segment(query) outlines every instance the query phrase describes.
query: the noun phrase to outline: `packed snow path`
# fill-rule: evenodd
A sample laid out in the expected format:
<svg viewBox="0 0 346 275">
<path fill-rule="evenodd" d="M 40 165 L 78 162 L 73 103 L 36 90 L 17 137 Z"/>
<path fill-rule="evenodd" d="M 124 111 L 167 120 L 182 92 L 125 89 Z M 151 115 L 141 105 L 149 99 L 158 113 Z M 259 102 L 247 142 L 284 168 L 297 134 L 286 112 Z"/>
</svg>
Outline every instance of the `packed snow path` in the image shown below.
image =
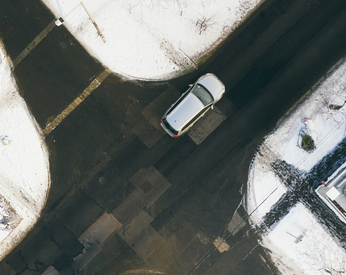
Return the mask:
<svg viewBox="0 0 346 275">
<path fill-rule="evenodd" d="M 287 191 L 263 218 L 263 222 L 260 226 L 260 230 L 263 232 L 267 232 L 286 215 L 287 215 L 291 208 L 300 202 L 304 204 L 319 221 L 329 231 L 332 236 L 337 238 L 342 245 L 345 246 L 346 235 L 345 224 L 337 217 L 333 211 L 323 203 L 314 191 L 317 188 L 321 181 L 326 179 L 333 174 L 340 165 L 346 161 L 346 138 L 337 147 L 334 151 L 326 156 L 307 173 L 301 171 L 281 160 L 277 159 L 270 164 L 272 169 L 283 184 L 287 187 Z"/>
</svg>

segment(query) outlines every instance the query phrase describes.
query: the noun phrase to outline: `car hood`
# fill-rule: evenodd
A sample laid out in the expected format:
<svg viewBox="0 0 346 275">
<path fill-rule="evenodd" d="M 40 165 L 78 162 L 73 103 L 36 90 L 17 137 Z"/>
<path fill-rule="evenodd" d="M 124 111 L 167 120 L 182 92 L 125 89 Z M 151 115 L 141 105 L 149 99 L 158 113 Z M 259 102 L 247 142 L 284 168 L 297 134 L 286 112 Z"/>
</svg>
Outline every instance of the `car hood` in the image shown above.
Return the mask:
<svg viewBox="0 0 346 275">
<path fill-rule="evenodd" d="M 197 83 L 198 83 L 205 87 L 212 95 L 214 99 L 215 100 L 219 99 L 220 96 L 224 93 L 225 89 L 224 85 L 223 84 L 215 75 L 211 74 L 207 74 L 198 80 Z"/>
<path fill-rule="evenodd" d="M 200 100 L 194 95 L 190 93 L 175 109 L 173 112 L 166 117 L 167 122 L 171 125 L 174 129 L 179 130 L 193 117 L 204 108 L 204 106 Z"/>
</svg>

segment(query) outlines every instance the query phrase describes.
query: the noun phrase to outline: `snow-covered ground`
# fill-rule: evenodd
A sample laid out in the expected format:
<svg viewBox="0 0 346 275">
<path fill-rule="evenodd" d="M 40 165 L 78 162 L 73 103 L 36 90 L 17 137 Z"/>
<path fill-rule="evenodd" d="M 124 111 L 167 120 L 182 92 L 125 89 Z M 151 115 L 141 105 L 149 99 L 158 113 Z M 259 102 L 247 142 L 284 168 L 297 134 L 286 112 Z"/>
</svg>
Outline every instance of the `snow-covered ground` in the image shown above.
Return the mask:
<svg viewBox="0 0 346 275">
<path fill-rule="evenodd" d="M 0 260 L 16 246 L 36 222 L 45 203 L 49 187 L 49 178 L 48 153 L 39 135 L 39 129 L 35 120 L 30 113 L 25 102 L 20 96 L 18 92 L 17 87 L 11 73 L 10 62 L 0 41 L 0 150 Z"/>
<path fill-rule="evenodd" d="M 272 251 L 271 255 L 280 270 L 284 275 L 295 274 L 319 275 L 342 274 L 338 271 L 345 271 L 346 265 L 346 254 L 335 242 L 319 223 L 309 210 L 300 203 L 297 203 L 290 211 L 278 224 L 263 240 L 263 245 Z M 294 242 L 300 234 L 302 238 L 300 242 Z"/>
<path fill-rule="evenodd" d="M 132 1 L 124 0 L 117 1 L 103 0 L 98 1 L 86 0 L 80 6 L 80 0 L 43 0 L 56 16 L 65 18 L 64 24 L 94 57 L 115 72 L 130 77 L 149 79 L 162 79 L 180 75 L 196 68 L 201 57 L 219 43 L 264 0 L 184 0 L 168 1 L 136 0 Z M 0 131 L 0 155 L 1 159 L 0 172 L 0 261 L 24 237 L 26 233 L 35 223 L 46 200 L 49 184 L 48 152 L 39 135 L 39 128 L 19 94 L 11 73 L 10 63 L 0 43 Z M 101 39 L 95 26 L 89 18 L 88 12 L 96 24 L 105 39 Z"/>
<path fill-rule="evenodd" d="M 68 29 L 88 51 L 93 56 L 114 72 L 130 77 L 146 79 L 168 79 L 195 69 L 204 55 L 224 39 L 264 0 L 123 0 L 116 1 L 110 0 L 83 0 L 85 10 L 78 0 L 43 0 L 47 7 L 54 13 L 57 18 L 64 18 L 64 24 Z M 88 16 L 87 11 L 97 25 L 106 42 L 99 36 L 97 30 Z"/>
<path fill-rule="evenodd" d="M 105 0 L 83 0 L 84 7 L 80 5 L 80 0 L 42 0 L 56 16 L 65 18 L 64 24 L 88 51 L 93 56 L 113 71 L 128 77 L 147 79 L 168 79 L 195 69 L 207 54 L 235 29 L 263 0 L 121 0 L 117 1 Z M 345 108 L 341 107 L 345 101 L 346 73 L 346 64 L 343 60 L 337 67 L 312 89 L 281 121 L 278 126 L 267 138 L 265 142 L 267 153 L 262 158 L 255 158 L 249 177 L 248 210 L 254 213 L 250 216 L 255 224 L 259 224 L 274 203 L 286 192 L 286 188 L 269 168 L 270 160 L 279 158 L 301 170 L 309 171 L 318 161 L 335 147 L 345 136 Z M 2 47 L 0 53 L 0 125 L 2 125 L 0 135 L 0 154 L 2 162 L 0 168 L 0 259 L 24 237 L 27 231 L 35 222 L 45 202 L 49 185 L 48 156 L 47 151 L 39 136 L 39 129 L 18 92 L 11 74 L 10 66 Z M 263 237 L 263 242 L 272 252 L 272 256 L 284 274 L 327 274 L 331 268 L 342 268 L 346 257 L 345 253 L 323 229 L 309 211 L 301 204 L 297 204 L 275 227 L 269 234 Z M 309 154 L 297 146 L 300 131 L 304 131 L 312 136 L 317 148 Z M 92 16 L 105 40 L 100 37 L 87 12 Z M 302 234 L 302 242 L 294 243 L 295 238 Z"/>
<path fill-rule="evenodd" d="M 257 154 L 253 161 L 249 172 L 247 202 L 247 210 L 251 214 L 250 219 L 256 225 L 260 225 L 265 215 L 287 190 L 283 184 L 275 174 L 270 165 L 276 159 L 281 159 L 292 165 L 299 170 L 307 172 L 326 155 L 331 152 L 346 136 L 346 107 L 344 103 L 346 99 L 346 58 L 344 58 L 329 71 L 280 121 L 275 129 L 267 136 L 261 149 L 261 154 Z M 298 203 L 273 227 L 269 233 L 263 236 L 263 244 L 272 251 L 272 256 L 283 274 L 338 274 L 337 270 L 346 270 L 346 253 L 330 236 L 317 221 L 313 215 L 303 204 Z M 302 132 L 310 135 L 315 141 L 316 149 L 309 153 L 300 147 L 301 138 L 299 137 Z M 303 236 L 302 241 L 297 243 L 294 242 L 299 235 Z"/>
<path fill-rule="evenodd" d="M 173 1 L 161 0 L 102 0 L 96 1 L 84 0 L 82 6 L 80 0 L 42 0 L 56 16 L 65 18 L 64 24 L 89 53 L 110 69 L 126 77 L 146 79 L 165 79 L 174 77 L 196 69 L 205 54 L 209 53 L 231 33 L 263 0 L 177 0 Z M 1 160 L 0 171 L 0 260 L 16 246 L 36 222 L 45 203 L 49 188 L 48 152 L 39 134 L 40 129 L 18 92 L 15 82 L 11 74 L 10 62 L 0 41 L 0 156 Z"/>
<path fill-rule="evenodd" d="M 308 171 L 340 142 L 345 136 L 346 108 L 345 102 L 346 74 L 346 64 L 344 59 L 308 92 L 305 96 L 286 116 L 282 118 L 276 129 L 266 138 L 265 145 L 271 150 L 277 154 L 279 158 L 294 166 L 299 169 Z M 297 146 L 300 130 L 305 127 L 303 120 L 306 120 L 307 132 L 314 139 L 317 149 L 310 153 L 303 150 Z"/>
</svg>

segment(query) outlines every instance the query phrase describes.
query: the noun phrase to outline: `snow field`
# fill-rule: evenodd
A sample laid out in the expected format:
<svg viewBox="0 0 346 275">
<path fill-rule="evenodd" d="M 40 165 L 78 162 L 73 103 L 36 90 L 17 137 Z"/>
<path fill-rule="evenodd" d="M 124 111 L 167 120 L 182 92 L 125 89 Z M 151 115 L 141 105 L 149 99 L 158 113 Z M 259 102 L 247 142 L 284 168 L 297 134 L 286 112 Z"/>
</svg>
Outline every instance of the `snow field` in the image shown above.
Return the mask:
<svg viewBox="0 0 346 275">
<path fill-rule="evenodd" d="M 64 17 L 64 24 L 89 52 L 93 56 L 115 72 L 131 77 L 146 79 L 165 79 L 180 75 L 196 68 L 195 62 L 236 28 L 263 0 L 183 0 L 169 1 L 135 0 L 131 1 L 125 0 L 116 1 L 106 0 L 94 1 L 84 0 L 85 9 L 80 4 L 80 0 L 42 0 L 55 14 L 57 18 Z M 39 135 L 40 130 L 24 101 L 20 96 L 11 73 L 10 63 L 0 42 L 0 153 L 1 157 L 0 178 L 0 260 L 18 244 L 37 220 L 45 203 L 49 187 L 49 172 L 48 151 Z M 88 15 L 89 12 L 106 39 L 106 43 L 101 39 Z"/>
<path fill-rule="evenodd" d="M 279 156 L 283 160 L 299 169 L 308 171 L 335 147 L 346 135 L 346 106 L 343 105 L 345 101 L 346 73 L 346 64 L 345 59 L 343 59 L 301 99 L 281 121 L 278 126 L 265 140 L 265 145 Z M 311 154 L 297 146 L 299 132 L 303 125 L 303 120 L 307 120 L 308 132 L 315 141 L 316 148 Z M 329 107 L 334 106 L 341 106 L 340 110 L 334 110 Z"/>
<path fill-rule="evenodd" d="M 165 79 L 175 77 L 194 69 L 201 57 L 231 33 L 263 0 L 178 0 L 174 1 L 126 0 L 113 1 L 109 0 L 83 0 L 84 4 L 106 39 L 104 43 L 78 0 L 42 0 L 56 16 L 65 18 L 64 26 L 76 37 L 89 53 L 114 72 L 130 77 L 146 79 Z M 0 194 L 5 200 L 0 200 L 0 222 L 4 217 L 12 215 L 14 223 L 0 227 L 0 260 L 25 236 L 28 229 L 33 226 L 45 201 L 49 187 L 48 158 L 47 151 L 40 139 L 38 127 L 17 91 L 6 56 L 0 46 L 0 115 L 1 135 L 11 142 L 7 145 L 0 143 L 1 164 L 0 169 Z M 296 105 L 266 139 L 265 145 L 280 158 L 302 170 L 309 171 L 318 161 L 335 147 L 345 136 L 345 107 L 341 107 L 345 101 L 346 73 L 346 64 L 343 60 Z M 263 237 L 263 244 L 273 251 L 272 256 L 284 274 L 326 274 L 333 268 L 343 268 L 345 254 L 323 229 L 309 211 L 302 204 L 297 204 L 268 235 Z M 264 159 L 256 158 L 254 162 L 250 174 L 248 203 L 255 212 L 251 217 L 256 224 L 260 223 L 262 218 L 286 191 Z M 317 147 L 313 153 L 307 153 L 297 146 L 299 132 L 304 125 L 303 120 L 307 120 L 308 132 L 313 138 Z M 302 241 L 296 244 L 293 236 L 304 234 Z M 330 107 L 339 106 L 339 111 Z"/>
<path fill-rule="evenodd" d="M 252 221 L 256 224 L 260 224 L 265 214 L 269 212 L 272 206 L 279 200 L 282 195 L 286 193 L 287 189 L 279 180 L 275 174 L 270 168 L 269 163 L 262 157 L 256 157 L 254 160 L 253 165 L 249 174 L 248 183 L 248 192 L 247 194 L 248 198 L 247 209 L 248 213 L 252 213 Z"/>
<path fill-rule="evenodd" d="M 96 1 L 86 0 L 82 2 L 106 39 L 106 43 L 103 42 L 82 6 L 77 7 L 81 0 L 42 0 L 57 18 L 61 17 L 65 18 L 64 24 L 69 30 L 89 52 L 93 56 L 114 72 L 130 77 L 146 79 L 169 79 L 195 69 L 199 58 L 209 51 L 235 29 L 263 0 L 178 0 L 174 1 L 156 0 L 122 0 L 118 1 L 104 0 Z"/>
<path fill-rule="evenodd" d="M 24 100 L 20 97 L 14 80 L 12 77 L 10 63 L 0 42 L 0 141 L 0 219 L 0 260 L 10 252 L 26 234 L 29 229 L 35 224 L 45 203 L 49 187 L 49 174 L 48 153 L 39 135 L 39 129 L 34 119 L 27 108 Z"/>
<path fill-rule="evenodd" d="M 334 274 L 342 274 L 335 271 L 344 271 L 346 267 L 346 256 L 345 252 L 331 237 L 323 228 L 307 208 L 303 204 L 299 203 L 290 210 L 290 211 L 280 222 L 273 231 L 270 232 L 267 237 L 263 239 L 263 244 L 273 252 L 271 255 L 281 269 L 286 275 L 293 274 L 319 275 Z M 301 233 L 303 236 L 302 241 L 297 243 L 294 242 Z M 292 260 L 294 264 L 286 261 L 287 256 Z"/>
<path fill-rule="evenodd" d="M 257 154 L 250 169 L 248 183 L 248 197 L 247 204 L 249 213 L 254 211 L 250 217 L 251 221 L 256 225 L 260 224 L 264 216 L 286 191 L 274 174 L 270 165 L 276 158 L 283 160 L 299 169 L 307 172 L 338 145 L 346 136 L 346 108 L 344 104 L 346 99 L 346 58 L 344 58 L 333 67 L 326 76 L 321 79 L 279 122 L 277 126 L 265 139 L 261 154 Z M 344 251 L 321 226 L 307 208 L 299 202 L 268 234 L 263 236 L 263 245 L 271 250 L 271 255 L 282 274 L 299 274 L 313 275 L 341 274 L 337 272 L 346 270 L 346 256 Z M 315 142 L 316 148 L 313 152 L 309 153 L 298 147 L 299 135 L 302 130 L 311 135 Z M 293 242 L 301 233 L 303 236 L 302 241 L 297 243 Z"/>
</svg>

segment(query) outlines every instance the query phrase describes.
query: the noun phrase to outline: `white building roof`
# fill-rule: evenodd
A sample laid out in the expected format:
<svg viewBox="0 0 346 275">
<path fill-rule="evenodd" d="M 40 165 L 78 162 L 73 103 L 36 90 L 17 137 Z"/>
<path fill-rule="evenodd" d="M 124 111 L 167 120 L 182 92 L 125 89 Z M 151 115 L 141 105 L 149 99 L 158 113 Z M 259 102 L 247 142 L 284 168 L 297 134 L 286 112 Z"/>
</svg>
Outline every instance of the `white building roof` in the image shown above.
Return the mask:
<svg viewBox="0 0 346 275">
<path fill-rule="evenodd" d="M 338 190 L 334 187 L 331 187 L 331 188 L 326 194 L 332 201 L 336 199 L 340 194 Z"/>
</svg>

